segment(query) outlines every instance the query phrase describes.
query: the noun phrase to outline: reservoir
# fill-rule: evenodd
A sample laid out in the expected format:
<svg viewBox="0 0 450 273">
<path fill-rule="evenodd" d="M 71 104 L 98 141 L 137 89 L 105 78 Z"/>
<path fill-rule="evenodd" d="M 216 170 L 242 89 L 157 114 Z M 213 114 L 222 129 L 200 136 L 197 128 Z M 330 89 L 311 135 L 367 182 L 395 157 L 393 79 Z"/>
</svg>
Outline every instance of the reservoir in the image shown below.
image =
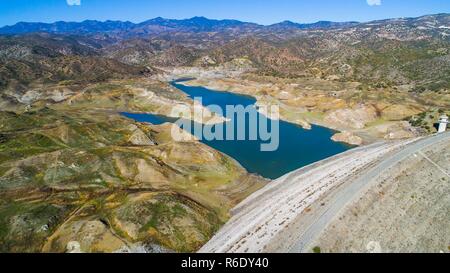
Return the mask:
<svg viewBox="0 0 450 273">
<path fill-rule="evenodd" d="M 313 163 L 343 152 L 353 147 L 345 144 L 332 141 L 331 138 L 336 132 L 327 128 L 313 125 L 311 130 L 306 130 L 295 124 L 280 120 L 279 125 L 279 146 L 276 151 L 268 152 L 261 151 L 261 144 L 266 142 L 259 140 L 234 140 L 230 141 L 224 140 L 202 140 L 203 143 L 233 158 L 241 164 L 248 172 L 258 174 L 266 178 L 275 179 L 280 177 L 290 172 Z M 185 93 L 192 98 L 201 98 L 203 106 L 218 105 L 226 114 L 226 105 L 235 105 L 250 106 L 256 104 L 256 99 L 252 97 L 227 92 L 223 92 L 212 90 L 202 87 L 192 87 L 183 85 L 178 82 L 172 82 L 172 85 Z M 139 122 L 148 122 L 157 125 L 167 122 L 174 122 L 173 118 L 148 114 L 123 113 L 124 116 L 131 118 Z M 192 130 L 190 133 L 195 134 Z"/>
</svg>

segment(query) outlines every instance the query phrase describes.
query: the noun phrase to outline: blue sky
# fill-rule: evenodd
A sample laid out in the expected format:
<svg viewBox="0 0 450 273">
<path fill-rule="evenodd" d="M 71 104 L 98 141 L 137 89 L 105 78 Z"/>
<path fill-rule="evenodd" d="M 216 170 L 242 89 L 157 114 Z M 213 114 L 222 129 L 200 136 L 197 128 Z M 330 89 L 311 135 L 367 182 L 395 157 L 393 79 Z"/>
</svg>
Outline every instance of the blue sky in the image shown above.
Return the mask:
<svg viewBox="0 0 450 273">
<path fill-rule="evenodd" d="M 427 14 L 442 13 L 450 13 L 450 0 L 445 0 L 0 0 L 0 26 L 13 24 L 20 21 L 35 22 L 52 22 L 60 20 L 69 21 L 82 21 L 87 19 L 106 20 L 128 20 L 134 22 L 139 22 L 159 16 L 167 18 L 181 19 L 196 16 L 203 16 L 216 19 L 236 19 L 264 24 L 269 24 L 287 20 L 298 22 L 314 22 L 320 20 L 343 21 L 368 21 L 376 19 L 399 17 L 413 17 Z"/>
</svg>

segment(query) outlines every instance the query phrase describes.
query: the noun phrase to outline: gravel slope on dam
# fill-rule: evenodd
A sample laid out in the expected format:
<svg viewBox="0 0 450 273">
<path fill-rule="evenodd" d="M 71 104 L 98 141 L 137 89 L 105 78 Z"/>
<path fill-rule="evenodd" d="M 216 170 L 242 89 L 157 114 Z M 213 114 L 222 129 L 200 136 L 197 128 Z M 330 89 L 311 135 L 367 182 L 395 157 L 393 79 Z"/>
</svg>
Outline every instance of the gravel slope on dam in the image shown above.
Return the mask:
<svg viewBox="0 0 450 273">
<path fill-rule="evenodd" d="M 428 138 L 383 142 L 373 144 L 365 147 L 361 147 L 316 163 L 286 175 L 274 181 L 245 200 L 234 209 L 232 218 L 199 252 L 207 252 L 255 253 L 266 252 L 310 252 L 316 245 L 319 235 L 334 221 L 339 220 L 339 215 L 346 212 L 349 205 L 360 197 L 370 191 L 371 187 L 376 186 L 380 176 L 388 171 L 397 172 L 401 171 L 400 165 L 411 157 L 416 157 L 431 147 L 445 143 L 449 144 L 450 132 Z M 334 236 L 330 230 L 323 244 L 329 246 L 329 251 L 348 251 L 363 252 L 367 249 L 356 249 L 336 246 L 335 241 L 328 239 Z M 436 165 L 430 165 L 424 170 L 442 172 Z M 448 184 L 448 175 L 444 178 Z M 380 249 L 375 243 L 375 250 Z M 369 245 L 368 250 L 374 249 Z"/>
</svg>

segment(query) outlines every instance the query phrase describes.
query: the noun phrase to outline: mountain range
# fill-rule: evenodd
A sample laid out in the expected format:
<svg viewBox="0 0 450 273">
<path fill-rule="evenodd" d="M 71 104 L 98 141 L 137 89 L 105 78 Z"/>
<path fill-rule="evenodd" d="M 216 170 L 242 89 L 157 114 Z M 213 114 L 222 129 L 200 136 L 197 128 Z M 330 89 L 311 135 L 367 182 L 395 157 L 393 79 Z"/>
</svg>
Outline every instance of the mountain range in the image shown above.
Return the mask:
<svg viewBox="0 0 450 273">
<path fill-rule="evenodd" d="M 258 31 L 276 29 L 310 29 L 339 27 L 359 24 L 356 22 L 342 22 L 342 23 L 326 21 L 320 21 L 315 23 L 305 24 L 301 24 L 287 21 L 267 26 L 235 20 L 214 20 L 203 17 L 195 17 L 188 19 L 181 20 L 169 19 L 158 17 L 141 23 L 137 23 L 118 21 L 104 21 L 88 20 L 81 22 L 67 22 L 61 21 L 53 23 L 34 23 L 20 22 L 12 26 L 7 26 L 0 28 L 0 34 L 22 34 L 36 32 L 43 32 L 59 34 L 90 34 L 110 32 L 112 33 L 129 32 L 134 32 L 139 33 L 143 31 L 149 33 L 153 32 L 158 33 L 162 31 L 180 30 L 197 32 L 212 31 L 219 31 L 237 29 L 241 30 L 244 29 Z"/>
<path fill-rule="evenodd" d="M 11 82 L 27 84 L 35 80 L 54 82 L 67 79 L 82 78 L 93 73 L 84 74 L 79 71 L 92 71 L 94 66 L 104 72 L 95 74 L 104 76 L 87 78 L 101 79 L 128 75 L 123 71 L 135 71 L 132 76 L 155 71 L 155 67 L 170 67 L 189 66 L 212 67 L 233 62 L 244 63 L 256 70 L 258 74 L 285 77 L 332 77 L 347 81 L 359 81 L 369 85 L 395 86 L 409 84 L 412 91 L 437 90 L 449 87 L 449 67 L 450 17 L 447 13 L 414 18 L 391 19 L 362 23 L 351 22 L 339 23 L 322 21 L 312 24 L 299 24 L 287 21 L 277 24 L 266 26 L 234 20 L 212 20 L 202 17 L 180 20 L 156 18 L 138 24 L 116 21 L 85 21 L 80 23 L 58 22 L 52 24 L 34 23 L 20 23 L 0 29 L 0 63 L 2 67 L 0 71 L 0 86 L 6 87 Z M 85 76 L 72 77 L 79 74 Z"/>
</svg>

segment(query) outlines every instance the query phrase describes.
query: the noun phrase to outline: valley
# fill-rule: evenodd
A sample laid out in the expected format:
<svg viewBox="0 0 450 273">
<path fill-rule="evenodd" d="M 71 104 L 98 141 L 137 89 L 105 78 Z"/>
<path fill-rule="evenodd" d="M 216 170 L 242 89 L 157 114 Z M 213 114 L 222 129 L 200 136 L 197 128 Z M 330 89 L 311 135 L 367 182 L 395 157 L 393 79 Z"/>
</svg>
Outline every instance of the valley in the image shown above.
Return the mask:
<svg viewBox="0 0 450 273">
<path fill-rule="evenodd" d="M 260 77 L 248 75 L 242 75 L 231 77 L 210 77 L 196 71 L 193 73 L 185 72 L 181 75 L 200 78 L 183 83 L 190 86 L 204 86 L 212 89 L 226 91 L 254 96 L 257 100 L 258 105 L 276 105 L 280 107 L 282 119 L 297 124 L 305 129 L 311 129 L 311 124 L 323 126 L 342 132 L 335 135 L 336 140 L 354 145 L 369 144 L 381 139 L 400 139 L 413 137 L 421 134 L 421 129 L 413 128 L 407 120 L 427 110 L 420 101 L 407 92 L 382 90 L 364 93 L 359 90 L 360 84 L 356 82 L 343 83 L 312 78 L 288 80 L 271 77 Z M 438 104 L 433 107 L 439 108 Z"/>
<path fill-rule="evenodd" d="M 266 130 L 274 138 L 265 141 L 260 139 L 252 140 L 247 139 L 241 140 L 237 139 L 237 133 L 233 139 L 227 139 L 227 125 L 232 125 L 236 132 L 238 132 L 238 124 L 241 120 L 245 122 L 245 131 L 249 133 L 253 121 L 248 117 L 244 118 L 235 116 L 228 121 L 222 124 L 204 125 L 200 132 L 196 132 L 195 126 L 185 129 L 203 143 L 233 158 L 249 172 L 256 174 L 268 179 L 276 179 L 291 171 L 353 148 L 354 146 L 333 142 L 331 138 L 335 132 L 323 127 L 315 126 L 306 130 L 295 124 L 282 120 L 278 121 L 278 134 L 273 134 L 276 130 Z M 186 81 L 176 81 L 171 84 L 194 100 L 201 98 L 204 106 L 216 105 L 220 107 L 224 116 L 228 116 L 227 106 L 254 106 L 256 101 L 254 98 L 233 93 L 216 91 L 200 87 L 185 86 Z M 137 114 L 128 113 L 124 115 L 141 122 L 150 122 L 157 124 L 175 121 L 170 118 L 148 114 Z M 203 132 L 207 129 L 211 131 L 219 131 L 218 138 L 210 140 L 203 137 Z M 263 144 L 277 143 L 277 148 L 273 151 L 260 151 Z M 251 108 L 249 115 L 259 116 L 258 119 L 264 118 L 262 114 L 255 108 Z M 222 129 L 216 128 L 223 125 Z"/>
<path fill-rule="evenodd" d="M 444 240 L 448 238 L 445 204 L 447 194 L 441 184 L 449 180 L 433 168 L 426 159 L 407 158 L 395 163 L 402 168 L 384 173 L 387 183 L 380 182 L 382 177 L 373 177 L 363 182 L 378 181 L 383 194 L 373 188 L 364 193 L 364 200 L 337 203 L 329 202 L 339 190 L 351 187 L 356 177 L 436 132 L 436 122 L 441 115 L 450 114 L 450 14 L 436 14 L 413 18 L 390 19 L 368 22 L 320 22 L 309 24 L 286 22 L 270 25 L 262 25 L 234 20 L 213 20 L 202 17 L 180 20 L 157 18 L 138 23 L 115 21 L 97 21 L 45 23 L 20 23 L 0 28 L 0 252 L 154 252 L 263 252 L 310 251 L 315 247 L 324 252 L 367 251 L 366 244 L 340 240 L 350 234 L 359 239 L 386 231 L 387 226 L 376 223 L 366 230 L 362 227 L 373 219 L 385 219 L 384 211 L 393 211 L 388 220 L 393 223 L 411 223 L 421 218 L 434 223 L 432 234 Z M 171 134 L 174 105 L 193 110 L 192 94 L 204 94 L 221 106 L 230 101 L 257 106 L 279 105 L 285 136 L 279 154 L 262 154 L 249 144 L 207 142 L 195 140 L 175 142 Z M 425 251 L 441 251 L 445 243 L 427 238 L 423 224 L 402 233 L 389 231 L 390 238 L 403 238 L 401 242 L 387 242 L 385 238 L 370 239 L 388 251 L 415 251 L 410 245 L 416 243 Z M 204 104 L 201 108 L 205 115 L 191 120 L 206 126 L 228 122 L 223 116 L 213 114 Z M 440 154 L 432 147 L 422 147 L 421 152 L 448 167 L 447 139 L 437 145 L 446 153 Z M 337 211 L 308 238 L 308 226 L 322 209 Z M 428 210 L 427 218 L 413 202 L 422 187 L 424 191 L 419 203 Z M 417 166 L 413 186 L 408 186 L 409 173 Z M 404 239 L 408 232 L 421 236 L 416 242 Z M 402 211 L 410 211 L 411 219 L 394 206 L 402 203 Z M 215 92 L 228 91 L 223 98 Z M 189 80 L 173 83 L 182 77 Z"/>
</svg>

